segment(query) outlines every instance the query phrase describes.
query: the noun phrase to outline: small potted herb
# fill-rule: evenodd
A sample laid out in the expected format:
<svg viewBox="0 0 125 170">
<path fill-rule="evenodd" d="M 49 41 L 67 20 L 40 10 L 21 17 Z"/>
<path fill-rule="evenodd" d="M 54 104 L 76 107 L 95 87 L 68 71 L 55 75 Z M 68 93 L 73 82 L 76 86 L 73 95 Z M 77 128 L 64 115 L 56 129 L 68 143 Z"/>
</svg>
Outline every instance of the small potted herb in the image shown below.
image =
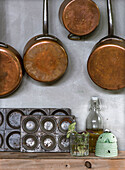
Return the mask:
<svg viewBox="0 0 125 170">
<path fill-rule="evenodd" d="M 70 138 L 70 152 L 72 156 L 85 156 L 89 155 L 89 133 L 85 131 L 81 132 L 76 132 L 75 128 L 76 124 L 76 122 L 75 122 L 70 125 L 69 126 L 67 134 L 67 138 Z"/>
</svg>

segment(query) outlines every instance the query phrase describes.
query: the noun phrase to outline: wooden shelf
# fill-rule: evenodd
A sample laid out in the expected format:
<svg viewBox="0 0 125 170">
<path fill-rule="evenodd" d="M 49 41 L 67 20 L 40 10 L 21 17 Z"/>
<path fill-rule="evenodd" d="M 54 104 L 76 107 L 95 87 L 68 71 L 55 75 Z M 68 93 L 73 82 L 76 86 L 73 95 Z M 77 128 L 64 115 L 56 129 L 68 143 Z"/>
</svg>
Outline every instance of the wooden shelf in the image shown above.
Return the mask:
<svg viewBox="0 0 125 170">
<path fill-rule="evenodd" d="M 125 151 L 120 151 L 118 157 L 108 158 L 102 158 L 96 157 L 93 155 L 92 155 L 85 157 L 73 157 L 68 153 L 24 153 L 6 152 L 1 152 L 0 155 L 0 170 L 46 170 L 66 170 L 64 169 L 77 170 L 91 169 L 100 170 L 125 170 Z"/>
</svg>

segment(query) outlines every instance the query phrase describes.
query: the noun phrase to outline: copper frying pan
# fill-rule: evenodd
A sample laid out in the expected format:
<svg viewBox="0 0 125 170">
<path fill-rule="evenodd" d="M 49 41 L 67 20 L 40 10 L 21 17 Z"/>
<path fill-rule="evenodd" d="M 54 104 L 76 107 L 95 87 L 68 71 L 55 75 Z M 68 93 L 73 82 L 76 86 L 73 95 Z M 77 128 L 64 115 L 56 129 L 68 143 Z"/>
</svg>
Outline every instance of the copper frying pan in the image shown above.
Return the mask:
<svg viewBox="0 0 125 170">
<path fill-rule="evenodd" d="M 51 35 L 48 35 L 48 0 L 43 0 L 43 33 L 44 34 L 33 37 L 26 45 L 24 49 L 24 56 L 23 60 L 25 69 L 29 76 L 35 80 L 41 82 L 49 83 L 58 80 L 65 72 L 67 68 L 68 64 L 68 57 L 64 48 L 60 40 L 55 37 Z"/>
<path fill-rule="evenodd" d="M 95 30 L 96 27 L 98 26 L 100 18 L 100 12 L 98 6 L 91 0 L 64 0 L 64 1 L 60 7 L 59 14 L 60 20 L 61 22 L 70 33 L 68 37 L 70 39 L 80 39 L 80 36 L 83 36 L 88 34 Z M 76 35 L 78 36 L 75 36 Z"/>
<path fill-rule="evenodd" d="M 125 87 L 125 40 L 116 36 L 114 36 L 113 31 L 113 22 L 112 7 L 111 0 L 107 0 L 108 20 L 108 36 L 102 39 L 96 44 L 91 53 L 90 57 L 89 57 L 87 66 L 89 75 L 94 83 L 101 87 L 105 89 L 112 90 L 117 90 Z"/>
<path fill-rule="evenodd" d="M 22 60 L 20 54 L 12 47 L 8 45 L 1 42 L 0 43 L 0 97 L 4 97 L 9 95 L 15 91 L 19 86 L 21 82 L 23 74 L 22 65 Z"/>
</svg>

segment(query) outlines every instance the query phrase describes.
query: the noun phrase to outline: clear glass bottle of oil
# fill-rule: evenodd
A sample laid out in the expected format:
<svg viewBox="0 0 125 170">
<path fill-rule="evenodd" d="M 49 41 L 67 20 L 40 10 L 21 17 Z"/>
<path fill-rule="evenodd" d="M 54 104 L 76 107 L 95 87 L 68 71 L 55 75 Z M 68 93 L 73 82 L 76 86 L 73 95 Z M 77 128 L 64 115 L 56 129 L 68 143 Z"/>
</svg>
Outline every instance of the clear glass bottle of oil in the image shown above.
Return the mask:
<svg viewBox="0 0 125 170">
<path fill-rule="evenodd" d="M 89 151 L 90 153 L 94 153 L 95 151 L 96 142 L 98 138 L 103 132 L 104 127 L 103 123 L 103 119 L 100 113 L 100 102 L 98 97 L 92 97 L 91 99 L 91 103 L 90 112 L 86 120 L 86 129 L 89 133 Z"/>
</svg>

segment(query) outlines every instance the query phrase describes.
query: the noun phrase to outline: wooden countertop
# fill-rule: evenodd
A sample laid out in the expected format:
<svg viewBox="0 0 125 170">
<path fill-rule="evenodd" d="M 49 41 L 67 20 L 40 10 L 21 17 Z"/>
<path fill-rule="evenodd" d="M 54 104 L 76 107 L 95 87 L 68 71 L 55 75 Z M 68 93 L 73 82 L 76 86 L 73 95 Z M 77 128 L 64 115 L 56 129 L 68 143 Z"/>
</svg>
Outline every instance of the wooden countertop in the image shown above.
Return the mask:
<svg viewBox="0 0 125 170">
<path fill-rule="evenodd" d="M 26 153 L 8 152 L 0 152 L 0 170 L 63 170 L 67 169 L 72 170 L 84 170 L 88 169 L 103 170 L 125 170 L 125 151 L 120 151 L 118 156 L 117 157 L 109 158 L 104 158 L 96 157 L 93 155 L 92 155 L 85 157 L 73 157 L 68 153 Z"/>
<path fill-rule="evenodd" d="M 94 156 L 94 154 L 88 155 L 90 156 L 80 157 L 75 157 L 70 155 L 70 153 L 29 153 L 13 152 L 0 152 L 0 159 L 110 159 L 108 158 L 102 158 Z M 117 157 L 109 158 L 112 159 L 125 159 L 125 151 L 120 151 L 118 156 Z"/>
</svg>

